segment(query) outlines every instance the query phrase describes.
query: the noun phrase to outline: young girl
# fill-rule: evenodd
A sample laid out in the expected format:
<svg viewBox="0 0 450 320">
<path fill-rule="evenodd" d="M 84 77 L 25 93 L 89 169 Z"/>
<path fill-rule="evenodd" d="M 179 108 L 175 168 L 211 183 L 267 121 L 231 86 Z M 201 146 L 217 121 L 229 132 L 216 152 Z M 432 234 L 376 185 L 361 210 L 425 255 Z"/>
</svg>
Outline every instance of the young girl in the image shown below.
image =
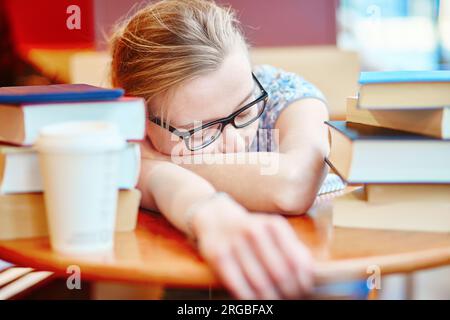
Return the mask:
<svg viewBox="0 0 450 320">
<path fill-rule="evenodd" d="M 147 139 L 142 145 L 142 168 L 138 187 L 143 193 L 142 207 L 159 211 L 175 226 L 197 241 L 199 251 L 235 297 L 246 299 L 298 298 L 310 290 L 313 283 L 313 261 L 307 249 L 299 240 L 291 227 L 280 214 L 303 214 L 312 204 L 326 171 L 323 159 L 329 151 L 328 134 L 323 122 L 328 119 L 327 107 L 322 94 L 312 85 L 297 75 L 269 66 L 252 67 L 249 58 L 248 47 L 232 12 L 217 5 L 212 1 L 198 0 L 166 0 L 150 4 L 140 10 L 117 31 L 112 41 L 112 85 L 124 88 L 127 94 L 145 98 L 148 108 Z"/>
</svg>

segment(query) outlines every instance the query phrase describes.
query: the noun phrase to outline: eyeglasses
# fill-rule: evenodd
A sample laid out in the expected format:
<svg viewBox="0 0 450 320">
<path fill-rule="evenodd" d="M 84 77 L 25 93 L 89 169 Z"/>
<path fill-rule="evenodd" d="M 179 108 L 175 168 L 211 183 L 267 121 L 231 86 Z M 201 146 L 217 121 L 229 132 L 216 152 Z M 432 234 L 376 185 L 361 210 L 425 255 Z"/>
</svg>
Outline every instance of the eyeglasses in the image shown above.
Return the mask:
<svg viewBox="0 0 450 320">
<path fill-rule="evenodd" d="M 238 110 L 226 117 L 215 120 L 195 128 L 188 130 L 178 129 L 167 124 L 167 123 L 156 117 L 150 118 L 149 120 L 158 125 L 166 129 L 175 135 L 184 140 L 187 148 L 191 151 L 195 151 L 204 148 L 214 142 L 221 134 L 226 125 L 231 124 L 238 129 L 246 127 L 258 119 L 262 114 L 266 106 L 268 98 L 268 94 L 254 74 L 252 72 L 252 76 L 257 85 L 253 94 L 257 99 L 247 104 Z"/>
</svg>

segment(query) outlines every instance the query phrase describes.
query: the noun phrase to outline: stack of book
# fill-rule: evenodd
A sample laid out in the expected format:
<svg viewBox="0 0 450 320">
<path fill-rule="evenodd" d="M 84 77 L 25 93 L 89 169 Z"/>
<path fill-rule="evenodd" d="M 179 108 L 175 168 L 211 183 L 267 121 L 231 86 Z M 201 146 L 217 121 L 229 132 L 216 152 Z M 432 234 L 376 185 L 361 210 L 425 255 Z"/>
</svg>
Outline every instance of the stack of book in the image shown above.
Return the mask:
<svg viewBox="0 0 450 320">
<path fill-rule="evenodd" d="M 141 194 L 135 187 L 138 180 L 140 165 L 140 148 L 136 141 L 143 139 L 145 130 L 145 102 L 139 98 L 123 97 L 123 89 L 106 89 L 80 84 L 74 85 L 60 85 L 0 88 L 0 240 L 45 236 L 48 235 L 43 194 L 43 189 L 36 150 L 33 145 L 41 128 L 47 125 L 69 121 L 108 121 L 117 125 L 123 137 L 130 142 L 122 152 L 119 179 L 119 191 L 116 225 L 116 231 L 129 231 L 135 228 Z"/>
<path fill-rule="evenodd" d="M 333 225 L 340 227 L 346 227 L 414 231 L 450 232 L 450 71 L 404 71 L 402 72 L 371 72 L 361 73 L 359 97 L 349 97 L 347 101 L 347 114 L 346 121 L 332 121 L 326 122 L 331 130 L 332 148 L 326 162 L 348 183 L 365 186 L 334 200 L 333 209 Z"/>
</svg>

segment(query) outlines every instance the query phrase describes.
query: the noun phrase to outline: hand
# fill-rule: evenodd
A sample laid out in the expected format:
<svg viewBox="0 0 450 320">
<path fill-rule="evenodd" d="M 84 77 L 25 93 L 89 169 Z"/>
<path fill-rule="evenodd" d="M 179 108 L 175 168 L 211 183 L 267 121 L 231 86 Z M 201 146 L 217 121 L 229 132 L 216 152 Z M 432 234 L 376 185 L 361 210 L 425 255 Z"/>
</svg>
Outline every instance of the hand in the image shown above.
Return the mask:
<svg viewBox="0 0 450 320">
<path fill-rule="evenodd" d="M 227 289 L 238 299 L 290 299 L 301 298 L 313 287 L 312 270 L 312 259 L 308 250 L 299 240 L 286 219 L 280 216 L 248 213 L 244 208 L 232 201 L 219 204 L 215 203 L 215 208 L 205 206 L 202 211 L 195 215 L 194 229 L 198 239 L 200 253 L 215 270 Z"/>
</svg>

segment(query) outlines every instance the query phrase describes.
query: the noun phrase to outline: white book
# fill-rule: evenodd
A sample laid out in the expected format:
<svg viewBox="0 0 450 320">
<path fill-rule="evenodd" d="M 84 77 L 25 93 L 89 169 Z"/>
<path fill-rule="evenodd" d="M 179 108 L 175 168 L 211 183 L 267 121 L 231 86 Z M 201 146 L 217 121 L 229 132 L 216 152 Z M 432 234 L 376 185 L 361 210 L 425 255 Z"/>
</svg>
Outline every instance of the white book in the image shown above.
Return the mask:
<svg viewBox="0 0 450 320">
<path fill-rule="evenodd" d="M 419 135 L 397 130 L 340 121 L 326 121 L 330 128 L 332 148 L 326 160 L 327 164 L 341 177 L 349 184 L 399 184 L 403 183 L 418 184 L 426 183 L 435 184 L 450 184 L 450 172 L 449 168 L 450 158 L 450 140 L 446 140 Z"/>
<path fill-rule="evenodd" d="M 11 268 L 0 274 L 0 284 L 5 272 L 7 277 L 17 270 L 15 278 L 8 282 L 3 286 L 0 285 L 0 300 L 5 300 L 10 299 L 28 290 L 52 276 L 55 273 L 48 271 L 35 271 L 30 268 L 26 268 L 14 267 L 16 268 Z M 24 272 L 22 269 L 29 269 Z"/>
<path fill-rule="evenodd" d="M 15 147 L 0 145 L 0 194 L 39 192 L 43 191 L 42 179 L 40 172 L 37 151 L 32 147 Z M 135 187 L 138 180 L 140 168 L 140 148 L 138 143 L 129 143 L 122 152 L 119 177 L 119 183 L 118 187 L 121 189 L 131 189 Z"/>
<path fill-rule="evenodd" d="M 145 104 L 143 98 L 137 98 L 125 97 L 112 101 L 69 102 L 59 103 L 46 103 L 14 105 L 0 104 L 0 141 L 12 144 L 28 146 L 32 145 L 37 139 L 40 129 L 47 125 L 63 122 L 72 121 L 105 121 L 115 123 L 118 127 L 122 136 L 127 140 L 142 140 L 145 133 Z"/>
</svg>

